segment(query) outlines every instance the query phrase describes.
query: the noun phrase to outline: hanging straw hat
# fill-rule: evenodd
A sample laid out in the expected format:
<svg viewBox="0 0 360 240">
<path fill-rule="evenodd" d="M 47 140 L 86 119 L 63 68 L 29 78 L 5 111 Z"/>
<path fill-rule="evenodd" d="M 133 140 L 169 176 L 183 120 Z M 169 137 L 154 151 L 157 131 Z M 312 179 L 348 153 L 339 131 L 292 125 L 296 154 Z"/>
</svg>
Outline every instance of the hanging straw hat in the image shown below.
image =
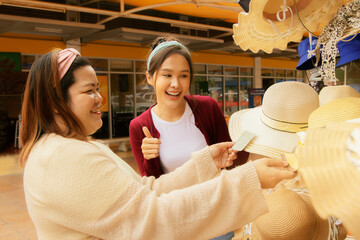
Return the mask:
<svg viewBox="0 0 360 240">
<path fill-rule="evenodd" d="M 355 89 L 348 85 L 338 85 L 334 86 L 329 86 L 322 88 L 322 89 L 319 94 L 319 100 L 320 106 L 337 99 L 347 97 L 360 97 L 360 93 L 355 90 Z"/>
<path fill-rule="evenodd" d="M 307 130 L 306 144 L 297 151 L 296 155 L 299 160 L 300 168 L 299 170 L 312 197 L 311 199 L 314 207 L 318 213 L 323 219 L 332 216 L 341 219 L 348 230 L 356 239 L 360 239 L 360 177 L 360 123 L 351 123 L 343 122 L 341 123 L 333 123 L 329 124 L 324 128 L 316 128 Z"/>
<path fill-rule="evenodd" d="M 345 2 L 349 2 L 349 0 L 342 1 L 340 0 L 296 0 L 296 6 L 293 0 L 286 0 L 286 9 L 281 10 L 284 0 L 251 0 L 249 8 L 249 13 L 240 12 L 238 18 L 238 23 L 233 25 L 233 29 L 234 33 L 233 38 L 236 44 L 240 46 L 244 50 L 250 50 L 256 54 L 260 49 L 267 53 L 271 53 L 274 48 L 285 50 L 289 41 L 300 42 L 306 30 L 302 24 L 303 23 L 309 31 L 314 32 L 318 31 L 319 23 L 327 23 L 334 15 L 339 7 Z"/>
<path fill-rule="evenodd" d="M 281 159 L 281 154 L 287 153 L 291 153 L 294 148 L 299 143 L 299 138 L 296 133 L 302 131 L 307 128 L 308 118 L 313 111 L 319 107 L 318 95 L 314 89 L 307 84 L 299 82 L 282 82 L 273 85 L 268 88 L 264 94 L 262 106 L 254 108 L 240 114 L 234 113 L 230 118 L 229 131 L 233 141 L 237 141 L 237 136 L 240 136 L 244 130 L 255 134 L 255 137 L 248 143 L 244 149 L 245 151 L 277 159 Z"/>
<path fill-rule="evenodd" d="M 300 194 L 285 188 L 280 188 L 271 192 L 265 196 L 269 211 L 268 213 L 259 217 L 249 225 L 238 234 L 236 234 L 237 239 L 262 240 L 312 240 L 328 240 L 329 230 L 332 231 L 329 227 L 329 221 L 326 219 L 321 219 L 312 206 L 309 195 Z M 337 239 L 344 239 L 346 236 L 346 231 L 344 227 L 340 227 L 340 232 Z"/>
<path fill-rule="evenodd" d="M 340 98 L 332 101 L 321 106 L 312 113 L 309 118 L 309 128 L 323 127 L 327 124 L 333 122 L 342 122 L 356 118 L 360 118 L 360 97 L 346 97 L 344 98 Z"/>
</svg>

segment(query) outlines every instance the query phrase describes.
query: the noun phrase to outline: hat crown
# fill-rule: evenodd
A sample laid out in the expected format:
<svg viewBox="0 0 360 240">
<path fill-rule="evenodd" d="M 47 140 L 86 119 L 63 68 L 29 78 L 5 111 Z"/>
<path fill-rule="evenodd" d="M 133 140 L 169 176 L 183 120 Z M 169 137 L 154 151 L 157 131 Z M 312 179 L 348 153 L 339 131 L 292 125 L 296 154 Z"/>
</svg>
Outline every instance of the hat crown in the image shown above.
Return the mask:
<svg viewBox="0 0 360 240">
<path fill-rule="evenodd" d="M 337 99 L 347 97 L 360 97 L 360 93 L 355 90 L 355 89 L 348 85 L 337 85 L 335 86 L 329 86 L 325 87 L 320 91 L 319 96 L 319 100 L 320 106 L 330 102 Z"/>
<path fill-rule="evenodd" d="M 272 85 L 268 88 L 264 95 L 263 99 L 263 103 L 261 107 L 264 114 L 270 118 L 279 121 L 293 123 L 307 123 L 310 115 L 313 111 L 319 107 L 319 101 L 317 92 L 313 88 L 307 84 L 298 82 L 283 82 Z"/>
<path fill-rule="evenodd" d="M 310 197 L 302 194 L 297 193 L 288 189 L 279 189 L 272 192 L 268 195 L 266 197 L 267 204 L 270 212 L 256 219 L 253 223 L 254 230 L 253 234 L 255 239 L 270 239 L 285 240 L 292 239 L 290 240 L 311 239 L 324 239 L 327 237 L 328 229 L 328 221 L 321 219 L 314 209 L 311 204 Z"/>
</svg>

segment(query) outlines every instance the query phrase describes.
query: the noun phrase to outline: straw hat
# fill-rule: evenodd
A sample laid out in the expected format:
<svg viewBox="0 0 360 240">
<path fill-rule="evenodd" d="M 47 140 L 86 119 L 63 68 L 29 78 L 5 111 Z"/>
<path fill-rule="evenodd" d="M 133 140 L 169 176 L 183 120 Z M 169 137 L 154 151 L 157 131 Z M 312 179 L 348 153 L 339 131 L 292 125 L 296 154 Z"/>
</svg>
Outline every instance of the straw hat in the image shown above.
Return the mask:
<svg viewBox="0 0 360 240">
<path fill-rule="evenodd" d="M 324 127 L 327 123 L 336 122 L 341 122 L 357 118 L 360 118 L 360 97 L 347 97 L 345 98 L 340 98 L 332 101 L 321 106 L 312 113 L 309 118 L 309 128 Z"/>
<path fill-rule="evenodd" d="M 329 230 L 329 221 L 326 219 L 321 219 L 312 206 L 309 196 L 297 193 L 288 189 L 280 188 L 265 196 L 269 211 L 268 213 L 259 217 L 251 223 L 251 230 L 247 229 L 247 232 L 243 231 L 242 236 L 246 236 L 247 239 L 256 240 L 309 240 L 313 239 L 320 240 L 328 240 Z M 346 230 L 341 226 L 338 239 L 344 239 L 346 236 Z M 241 239 L 241 235 L 237 238 Z"/>
<path fill-rule="evenodd" d="M 343 3 L 350 1 L 332 0 L 296 0 L 296 7 L 293 0 L 286 0 L 287 11 L 286 18 L 282 22 L 283 14 L 281 7 L 283 4 L 284 0 L 251 0 L 249 8 L 249 13 L 240 12 L 238 18 L 238 24 L 233 24 L 233 29 L 234 33 L 233 38 L 236 44 L 240 46 L 244 50 L 250 50 L 256 54 L 260 49 L 267 53 L 271 53 L 274 48 L 285 50 L 289 41 L 300 42 L 304 34 L 307 30 L 303 27 L 302 22 L 311 32 L 317 32 L 320 23 L 327 23 L 333 17 L 337 10 Z M 298 10 L 299 17 L 298 18 L 296 9 Z M 279 20 L 277 20 L 277 13 L 279 16 Z M 302 23 L 299 21 L 300 16 Z M 271 20 L 273 25 L 268 21 Z"/>
<path fill-rule="evenodd" d="M 242 109 L 232 114 L 229 120 L 229 129 L 240 129 L 241 127 L 239 126 L 242 115 L 250 110 L 250 108 L 245 108 L 247 109 Z M 237 141 L 241 135 L 241 132 L 239 131 L 229 131 L 230 136 L 233 141 Z"/>
<path fill-rule="evenodd" d="M 262 106 L 251 109 L 245 112 L 235 113 L 230 117 L 229 132 L 235 142 L 244 130 L 255 134 L 255 136 L 244 149 L 245 151 L 277 159 L 281 159 L 281 154 L 287 153 L 291 153 L 294 148 L 299 143 L 299 138 L 296 133 L 307 128 L 308 118 L 313 111 L 319 107 L 318 95 L 314 89 L 307 84 L 299 82 L 283 82 L 272 85 L 268 88 L 263 97 L 263 101 Z"/>
<path fill-rule="evenodd" d="M 355 89 L 348 85 L 337 85 L 335 86 L 329 86 L 322 88 L 322 89 L 319 94 L 319 100 L 320 106 L 321 106 L 336 99 L 347 97 L 360 97 L 360 93 L 355 90 Z"/>
<path fill-rule="evenodd" d="M 313 206 L 322 218 L 326 218 L 332 216 L 340 218 L 345 226 L 356 239 L 360 239 L 360 229 L 359 225 L 360 219 L 360 139 L 360 123 L 351 123 L 343 122 L 341 123 L 333 123 L 329 124 L 324 128 L 316 128 L 307 130 L 306 144 L 297 151 L 296 155 L 299 160 L 300 166 L 299 170 L 311 194 Z"/>
</svg>

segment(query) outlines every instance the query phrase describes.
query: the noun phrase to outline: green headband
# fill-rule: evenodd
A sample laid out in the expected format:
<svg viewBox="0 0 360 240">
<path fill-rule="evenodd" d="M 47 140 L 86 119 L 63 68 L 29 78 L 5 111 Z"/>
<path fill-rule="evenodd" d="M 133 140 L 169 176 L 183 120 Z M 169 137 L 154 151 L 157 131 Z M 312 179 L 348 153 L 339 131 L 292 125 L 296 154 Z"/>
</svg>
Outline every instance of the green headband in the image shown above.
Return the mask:
<svg viewBox="0 0 360 240">
<path fill-rule="evenodd" d="M 157 45 L 153 51 L 150 54 L 147 61 L 147 70 L 149 70 L 150 64 L 151 61 L 154 56 L 160 51 L 165 48 L 167 48 L 173 46 L 179 46 L 186 50 L 190 56 L 190 53 L 188 49 L 182 44 L 176 41 L 165 41 L 167 42 L 163 42 Z"/>
</svg>

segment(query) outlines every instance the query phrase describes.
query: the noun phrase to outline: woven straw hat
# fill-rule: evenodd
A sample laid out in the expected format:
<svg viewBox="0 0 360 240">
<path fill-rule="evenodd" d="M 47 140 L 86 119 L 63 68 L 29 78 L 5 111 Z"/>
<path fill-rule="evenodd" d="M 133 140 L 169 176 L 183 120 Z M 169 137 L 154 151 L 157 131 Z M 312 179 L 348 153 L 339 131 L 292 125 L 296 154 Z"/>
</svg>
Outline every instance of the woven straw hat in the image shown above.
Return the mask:
<svg viewBox="0 0 360 240">
<path fill-rule="evenodd" d="M 296 7 L 293 0 L 286 0 L 286 6 L 292 9 L 286 12 L 286 17 L 282 22 L 283 12 L 278 13 L 280 20 L 277 20 L 277 13 L 280 11 L 284 1 L 282 0 L 251 0 L 249 8 L 249 13 L 240 12 L 238 18 L 238 24 L 233 24 L 233 38 L 236 44 L 240 46 L 244 50 L 250 50 L 256 54 L 260 49 L 267 53 L 271 53 L 274 48 L 285 50 L 289 41 L 300 42 L 306 30 L 301 23 L 297 15 L 296 8 L 298 9 L 299 16 L 304 25 L 312 32 L 317 32 L 320 23 L 326 23 L 331 20 L 337 10 L 343 3 L 349 1 L 333 0 L 296 0 Z M 273 21 L 272 25 L 268 20 Z M 289 12 L 292 12 L 293 18 Z"/>
<path fill-rule="evenodd" d="M 299 143 L 299 138 L 296 133 L 307 128 L 308 118 L 313 111 L 319 107 L 318 95 L 314 89 L 307 84 L 298 82 L 283 82 L 272 85 L 268 88 L 263 97 L 263 101 L 262 106 L 251 109 L 245 112 L 235 113 L 230 117 L 229 132 L 235 142 L 244 130 L 255 134 L 255 136 L 244 149 L 245 151 L 277 159 L 281 159 L 281 154 L 287 153 L 291 153 L 294 148 Z"/>
<path fill-rule="evenodd" d="M 336 99 L 342 98 L 345 97 L 360 97 L 360 93 L 355 90 L 355 89 L 348 85 L 338 85 L 334 86 L 329 86 L 322 88 L 322 89 L 319 94 L 319 100 L 320 106 L 321 106 Z"/>
<path fill-rule="evenodd" d="M 299 171 L 312 197 L 311 199 L 314 207 L 318 213 L 323 218 L 333 216 L 342 220 L 344 225 L 348 230 L 356 239 L 360 239 L 360 229 L 359 225 L 360 219 L 360 139 L 360 123 L 351 123 L 343 122 L 341 123 L 330 123 L 324 128 L 316 128 L 307 130 L 306 144 L 297 150 L 296 156 L 299 160 L 300 167 Z"/>
<path fill-rule="evenodd" d="M 309 128 L 324 127 L 327 123 L 336 122 L 341 122 L 357 118 L 360 118 L 360 97 L 347 97 L 345 98 L 340 98 L 332 101 L 321 106 L 312 113 L 309 118 Z"/>
<path fill-rule="evenodd" d="M 239 129 L 242 127 L 238 124 L 240 124 L 240 120 L 243 114 L 249 111 L 251 109 L 249 108 L 245 108 L 247 109 L 242 109 L 232 114 L 229 120 L 229 129 Z M 237 141 L 241 135 L 241 132 L 239 131 L 229 131 L 230 136 L 233 141 Z"/>
<path fill-rule="evenodd" d="M 329 221 L 326 219 L 321 219 L 312 206 L 311 201 L 309 196 L 303 194 L 299 194 L 286 188 L 279 188 L 265 196 L 269 211 L 268 213 L 259 217 L 251 223 L 251 228 L 250 233 L 243 233 L 239 235 L 246 237 L 242 239 L 261 240 L 312 240 L 328 240 L 329 230 Z M 339 239 L 344 239 L 346 235 L 346 230 L 342 227 L 340 227 Z"/>
</svg>

